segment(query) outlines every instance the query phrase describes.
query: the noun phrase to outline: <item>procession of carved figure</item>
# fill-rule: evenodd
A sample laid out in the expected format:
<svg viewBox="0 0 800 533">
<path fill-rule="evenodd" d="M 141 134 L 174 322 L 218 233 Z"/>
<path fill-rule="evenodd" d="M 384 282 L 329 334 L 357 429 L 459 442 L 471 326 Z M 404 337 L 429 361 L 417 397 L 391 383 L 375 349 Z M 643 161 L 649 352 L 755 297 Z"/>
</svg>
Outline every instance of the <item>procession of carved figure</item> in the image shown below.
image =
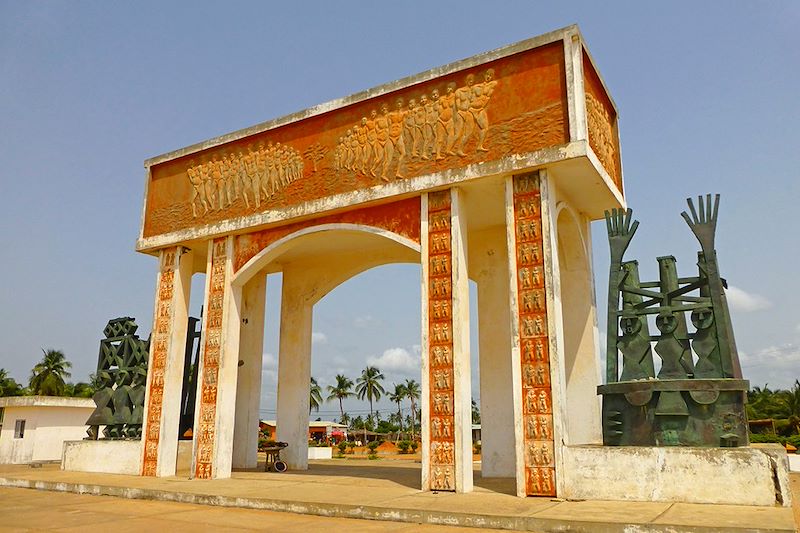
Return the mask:
<svg viewBox="0 0 800 533">
<path fill-rule="evenodd" d="M 262 200 L 267 200 L 291 183 L 302 177 L 304 167 L 303 158 L 298 151 L 284 144 L 268 142 L 266 145 L 261 141 L 257 146 L 248 146 L 247 151 L 225 153 L 221 158 L 216 154 L 212 155 L 210 160 L 204 157 L 198 164 L 194 159 L 190 160 L 187 174 L 192 186 L 190 201 L 194 218 L 214 211 L 222 211 L 241 199 L 249 209 L 252 204 L 259 208 Z M 306 152 L 306 157 L 311 159 L 315 166 L 324 154 L 323 147 L 313 147 Z"/>
<path fill-rule="evenodd" d="M 402 179 L 406 160 L 441 160 L 448 156 L 465 156 L 464 148 L 472 137 L 477 137 L 475 151 L 482 152 L 489 151 L 485 144 L 489 126 L 488 106 L 492 95 L 498 83 L 494 78 L 494 69 L 489 69 L 484 73 L 483 81 L 476 83 L 474 73 L 466 76 L 465 85 L 457 89 L 455 83 L 448 83 L 442 92 L 440 88 L 435 88 L 429 93 L 410 98 L 406 106 L 403 98 L 397 98 L 394 102 L 394 108 L 391 112 L 387 103 L 381 104 L 380 111 L 373 109 L 339 139 L 334 152 L 334 166 L 337 171 L 346 170 L 381 178 L 387 182 L 391 176 Z"/>
<path fill-rule="evenodd" d="M 588 129 L 590 144 L 595 151 L 598 158 L 609 173 L 614 177 L 615 159 L 615 153 L 614 134 L 610 116 L 606 108 L 596 97 L 589 93 L 586 93 L 586 109 L 588 120 Z"/>
</svg>

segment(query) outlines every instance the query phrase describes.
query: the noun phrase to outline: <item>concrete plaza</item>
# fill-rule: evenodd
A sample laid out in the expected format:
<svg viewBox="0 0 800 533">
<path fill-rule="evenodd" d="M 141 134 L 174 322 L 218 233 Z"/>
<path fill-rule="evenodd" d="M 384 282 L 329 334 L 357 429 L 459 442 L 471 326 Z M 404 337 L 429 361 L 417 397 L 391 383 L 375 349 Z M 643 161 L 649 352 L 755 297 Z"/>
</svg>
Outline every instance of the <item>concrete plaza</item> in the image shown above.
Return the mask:
<svg viewBox="0 0 800 533">
<path fill-rule="evenodd" d="M 718 505 L 596 501 L 564 501 L 547 498 L 517 498 L 508 480 L 482 479 L 479 470 L 475 471 L 476 491 L 466 494 L 423 492 L 419 490 L 420 464 L 385 459 L 377 461 L 347 460 L 312 461 L 309 470 L 280 474 L 255 471 L 235 472 L 230 480 L 189 480 L 187 475 L 165 478 L 83 473 L 62 471 L 56 463 L 37 467 L 0 465 L 0 486 L 192 504 L 186 511 L 197 510 L 196 505 L 216 506 L 347 519 L 354 518 L 408 523 L 395 525 L 394 531 L 405 531 L 408 524 L 445 525 L 489 529 L 509 529 L 533 531 L 780 531 L 796 531 L 792 508 Z M 105 504 L 93 506 L 94 499 L 76 501 L 76 509 L 83 505 L 94 514 L 114 509 L 114 503 L 136 515 L 137 504 L 104 498 Z M 55 494 L 39 491 L 35 498 L 41 508 L 47 509 Z M 156 507 L 149 519 L 170 520 L 171 511 Z M 206 515 L 224 518 L 227 512 L 208 509 L 196 515 L 201 525 Z M 241 511 L 237 509 L 228 525 L 247 524 Z M 800 476 L 792 475 L 795 496 L 800 484 Z M 26 496 L 20 512 L 33 500 Z M 31 524 L 35 529 L 48 526 Z M 287 515 L 274 518 L 284 520 Z"/>
</svg>

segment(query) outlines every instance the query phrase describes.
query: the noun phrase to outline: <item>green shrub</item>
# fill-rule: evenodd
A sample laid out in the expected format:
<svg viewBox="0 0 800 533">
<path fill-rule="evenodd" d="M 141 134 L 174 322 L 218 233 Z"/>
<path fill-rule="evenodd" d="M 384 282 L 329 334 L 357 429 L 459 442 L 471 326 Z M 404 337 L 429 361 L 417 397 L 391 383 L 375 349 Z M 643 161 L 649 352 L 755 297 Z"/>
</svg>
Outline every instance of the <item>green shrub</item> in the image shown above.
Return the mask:
<svg viewBox="0 0 800 533">
<path fill-rule="evenodd" d="M 419 446 L 419 442 L 415 441 L 412 441 L 410 447 L 411 445 L 411 449 L 412 453 L 416 453 L 417 450 Z"/>
<path fill-rule="evenodd" d="M 411 445 L 411 442 L 406 440 L 402 440 L 397 443 L 397 447 L 401 454 L 407 454 Z"/>
<path fill-rule="evenodd" d="M 782 438 L 777 435 L 773 433 L 765 433 L 761 434 L 750 434 L 750 443 L 782 443 Z"/>
<path fill-rule="evenodd" d="M 356 445 L 354 441 L 347 441 L 346 444 L 349 451 L 349 453 L 353 454 L 354 453 L 354 449 Z"/>
<path fill-rule="evenodd" d="M 344 456 L 345 450 L 347 446 L 348 442 L 342 441 L 338 443 L 337 447 L 339 451 L 339 456 Z"/>
</svg>

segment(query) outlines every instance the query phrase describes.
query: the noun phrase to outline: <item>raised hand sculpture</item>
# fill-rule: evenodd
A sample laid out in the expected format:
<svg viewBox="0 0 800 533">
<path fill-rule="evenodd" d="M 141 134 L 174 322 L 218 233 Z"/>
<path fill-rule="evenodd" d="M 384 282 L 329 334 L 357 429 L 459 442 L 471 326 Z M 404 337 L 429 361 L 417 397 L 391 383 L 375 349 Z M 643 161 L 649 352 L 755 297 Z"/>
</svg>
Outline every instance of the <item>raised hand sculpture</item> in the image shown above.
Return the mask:
<svg viewBox="0 0 800 533">
<path fill-rule="evenodd" d="M 610 271 L 608 293 L 607 343 L 606 347 L 607 363 L 607 383 L 618 382 L 619 376 L 617 346 L 617 339 L 619 332 L 619 326 L 616 311 L 619 305 L 620 295 L 620 285 L 624 277 L 624 271 L 622 267 L 622 259 L 639 225 L 638 221 L 632 219 L 633 209 L 613 209 L 610 213 L 605 210 L 605 217 L 609 239 L 610 251 Z"/>
</svg>

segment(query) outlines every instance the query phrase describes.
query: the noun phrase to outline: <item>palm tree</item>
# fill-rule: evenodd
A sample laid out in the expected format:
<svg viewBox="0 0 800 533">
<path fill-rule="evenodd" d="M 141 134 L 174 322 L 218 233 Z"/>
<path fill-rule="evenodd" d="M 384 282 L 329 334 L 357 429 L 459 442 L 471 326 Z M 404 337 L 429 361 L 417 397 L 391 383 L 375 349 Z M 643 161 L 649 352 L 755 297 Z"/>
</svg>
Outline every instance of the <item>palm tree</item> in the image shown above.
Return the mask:
<svg viewBox="0 0 800 533">
<path fill-rule="evenodd" d="M 331 401 L 338 398 L 340 405 L 340 410 L 342 418 L 344 418 L 343 404 L 342 403 L 344 399 L 354 396 L 354 394 L 351 390 L 354 384 L 352 380 L 341 374 L 336 376 L 336 386 L 331 385 L 327 386 L 328 394 L 327 401 Z"/>
<path fill-rule="evenodd" d="M 411 418 L 412 422 L 411 427 L 411 435 L 413 441 L 416 422 L 416 401 L 420 398 L 421 392 L 420 385 L 414 380 L 408 380 L 407 378 L 405 385 L 407 397 L 410 399 L 411 405 Z"/>
<path fill-rule="evenodd" d="M 397 412 L 397 419 L 399 423 L 399 432 L 402 433 L 403 429 L 401 407 L 401 403 L 408 395 L 406 387 L 404 384 L 396 384 L 395 382 L 393 392 L 389 394 L 389 400 L 397 404 L 398 411 Z"/>
<path fill-rule="evenodd" d="M 63 394 L 65 387 L 65 378 L 71 377 L 71 373 L 67 370 L 72 367 L 70 362 L 66 360 L 62 351 L 52 350 L 43 350 L 44 356 L 41 362 L 37 363 L 32 370 L 30 381 L 30 386 L 31 390 L 34 395 L 45 395 L 58 396 Z"/>
<path fill-rule="evenodd" d="M 368 399 L 370 406 L 370 418 L 373 414 L 373 401 L 378 401 L 386 393 L 380 382 L 386 377 L 381 373 L 379 369 L 373 366 L 368 366 L 362 371 L 362 375 L 357 380 L 356 389 L 356 397 L 361 400 Z"/>
<path fill-rule="evenodd" d="M 322 403 L 321 388 L 318 383 L 316 379 L 312 376 L 310 379 L 310 389 L 309 416 L 312 409 L 318 411 Z"/>
<path fill-rule="evenodd" d="M 794 384 L 790 390 L 782 391 L 783 400 L 786 406 L 788 413 L 788 420 L 793 432 L 800 433 L 800 380 L 796 379 Z"/>
</svg>

